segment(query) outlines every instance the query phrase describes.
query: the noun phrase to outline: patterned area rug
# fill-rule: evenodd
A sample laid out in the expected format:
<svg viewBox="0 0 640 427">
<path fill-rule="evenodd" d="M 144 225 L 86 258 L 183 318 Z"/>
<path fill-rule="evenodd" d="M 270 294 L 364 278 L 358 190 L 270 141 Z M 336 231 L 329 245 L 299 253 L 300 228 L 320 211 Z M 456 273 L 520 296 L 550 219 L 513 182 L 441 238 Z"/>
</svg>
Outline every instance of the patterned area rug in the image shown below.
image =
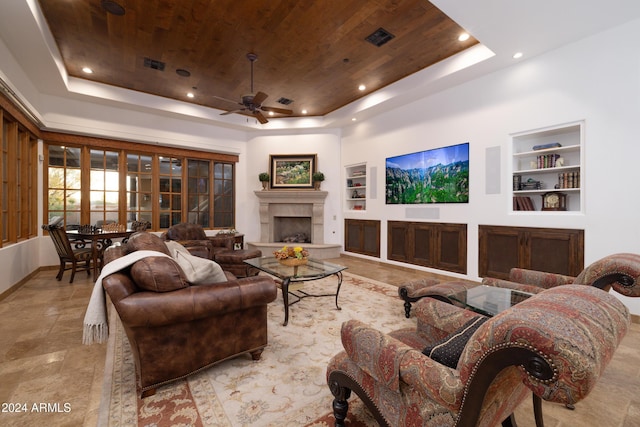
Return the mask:
<svg viewBox="0 0 640 427">
<path fill-rule="evenodd" d="M 115 311 L 110 314 L 111 326 L 99 425 L 106 426 L 238 426 L 334 426 L 331 405 L 333 398 L 326 383 L 326 367 L 331 357 L 342 350 L 340 329 L 343 322 L 350 319 L 359 319 L 384 332 L 407 327 L 415 327 L 415 318 L 408 319 L 404 317 L 403 305 L 397 294 L 397 287 L 345 273 L 339 299 L 342 310 L 336 310 L 334 297 L 306 298 L 290 307 L 289 324 L 283 328 L 284 311 L 281 294 L 268 306 L 268 323 L 269 343 L 259 361 L 252 361 L 248 354 L 221 363 L 188 378 L 159 388 L 157 394 L 142 400 L 136 394 L 134 365 L 129 344 Z M 348 425 L 356 427 L 377 425 L 358 397 L 351 394 Z M 304 283 L 304 290 L 312 294 L 333 292 L 337 278 L 333 277 Z"/>
</svg>

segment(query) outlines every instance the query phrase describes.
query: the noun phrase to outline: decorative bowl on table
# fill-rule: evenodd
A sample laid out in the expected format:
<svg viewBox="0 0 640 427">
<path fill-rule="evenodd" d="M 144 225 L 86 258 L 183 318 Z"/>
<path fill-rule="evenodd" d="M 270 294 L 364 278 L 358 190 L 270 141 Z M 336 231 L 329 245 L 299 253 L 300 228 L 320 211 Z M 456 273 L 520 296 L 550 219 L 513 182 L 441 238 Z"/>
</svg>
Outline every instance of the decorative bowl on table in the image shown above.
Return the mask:
<svg viewBox="0 0 640 427">
<path fill-rule="evenodd" d="M 305 257 L 300 259 L 296 258 L 292 258 L 280 259 L 278 260 L 280 264 L 287 266 L 298 266 L 302 265 L 307 264 L 309 258 Z"/>
<path fill-rule="evenodd" d="M 308 260 L 309 252 L 303 248 L 298 246 L 296 247 L 292 247 L 284 246 L 283 248 L 273 253 L 275 257 L 279 262 L 280 264 L 288 266 L 297 266 L 306 264 Z"/>
</svg>

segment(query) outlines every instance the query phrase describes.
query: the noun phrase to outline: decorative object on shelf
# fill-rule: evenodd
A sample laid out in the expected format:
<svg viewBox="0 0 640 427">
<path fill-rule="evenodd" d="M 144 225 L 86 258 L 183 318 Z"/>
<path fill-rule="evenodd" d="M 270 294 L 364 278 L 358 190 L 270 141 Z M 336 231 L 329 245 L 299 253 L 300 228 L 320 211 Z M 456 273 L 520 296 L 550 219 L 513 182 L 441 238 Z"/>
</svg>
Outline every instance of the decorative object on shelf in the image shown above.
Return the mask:
<svg viewBox="0 0 640 427">
<path fill-rule="evenodd" d="M 321 182 L 325 180 L 325 177 L 323 173 L 319 171 L 312 173 L 312 179 L 315 190 L 320 190 L 321 184 Z"/>
<path fill-rule="evenodd" d="M 539 181 L 529 178 L 526 182 L 522 182 L 519 189 L 522 190 L 537 190 L 542 189 L 542 183 Z"/>
<path fill-rule="evenodd" d="M 263 172 L 259 174 L 259 180 L 262 184 L 263 190 L 267 190 L 269 185 L 270 177 L 269 173 L 265 172 Z"/>
<path fill-rule="evenodd" d="M 317 154 L 302 154 L 294 155 L 270 155 L 270 162 L 271 188 L 295 188 L 299 189 L 306 188 L 313 189 L 313 181 L 312 176 L 317 170 Z"/>
<path fill-rule="evenodd" d="M 566 211 L 566 194 L 559 192 L 549 192 L 541 195 L 542 199 L 542 211 Z"/>
<path fill-rule="evenodd" d="M 233 235 L 237 234 L 237 230 L 232 228 L 233 229 L 222 229 L 217 232 L 217 235 Z"/>
<path fill-rule="evenodd" d="M 309 256 L 309 252 L 305 249 L 299 246 L 292 247 L 288 246 L 284 246 L 283 248 L 273 253 L 276 258 L 281 264 L 289 266 L 294 266 L 306 264 Z"/>
<path fill-rule="evenodd" d="M 543 144 L 535 145 L 531 148 L 535 151 L 537 151 L 545 149 L 556 148 L 561 147 L 561 144 L 557 142 L 552 142 L 554 143 Z"/>
</svg>

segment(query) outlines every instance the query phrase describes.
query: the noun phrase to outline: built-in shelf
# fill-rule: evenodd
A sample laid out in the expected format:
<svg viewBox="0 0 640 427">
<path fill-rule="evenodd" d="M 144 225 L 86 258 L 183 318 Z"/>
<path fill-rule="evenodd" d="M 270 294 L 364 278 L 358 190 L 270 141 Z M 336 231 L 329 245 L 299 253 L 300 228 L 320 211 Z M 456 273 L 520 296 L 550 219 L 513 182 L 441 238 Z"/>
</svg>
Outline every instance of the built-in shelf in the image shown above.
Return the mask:
<svg viewBox="0 0 640 427">
<path fill-rule="evenodd" d="M 584 122 L 580 121 L 552 127 L 523 132 L 511 135 L 512 179 L 512 212 L 523 213 L 534 211 L 555 212 L 584 212 L 584 189 L 582 184 L 584 148 Z M 551 193 L 558 193 L 565 206 L 556 206 L 556 197 L 547 198 Z M 543 206 L 546 197 L 548 206 Z"/>
<path fill-rule="evenodd" d="M 346 178 L 345 187 L 345 210 L 357 212 L 366 211 L 366 205 L 367 199 L 366 195 L 367 181 L 367 176 L 366 163 L 361 163 L 348 166 L 345 167 L 345 174 Z"/>
</svg>

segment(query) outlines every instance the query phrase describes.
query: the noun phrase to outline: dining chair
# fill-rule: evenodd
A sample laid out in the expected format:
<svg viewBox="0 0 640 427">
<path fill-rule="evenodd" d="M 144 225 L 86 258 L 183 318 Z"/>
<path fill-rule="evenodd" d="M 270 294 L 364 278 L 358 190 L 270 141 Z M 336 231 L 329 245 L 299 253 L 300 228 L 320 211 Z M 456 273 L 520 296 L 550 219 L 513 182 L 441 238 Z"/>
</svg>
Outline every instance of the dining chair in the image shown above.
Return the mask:
<svg viewBox="0 0 640 427">
<path fill-rule="evenodd" d="M 87 247 L 84 241 L 81 248 L 73 248 L 66 232 L 65 228 L 54 225 L 44 224 L 41 228 L 48 232 L 53 242 L 59 257 L 60 263 L 60 267 L 56 278 L 59 282 L 63 275 L 64 271 L 71 269 L 71 275 L 69 283 L 73 283 L 76 270 L 86 270 L 89 276 L 91 272 L 92 262 L 92 251 L 91 247 Z"/>
</svg>

